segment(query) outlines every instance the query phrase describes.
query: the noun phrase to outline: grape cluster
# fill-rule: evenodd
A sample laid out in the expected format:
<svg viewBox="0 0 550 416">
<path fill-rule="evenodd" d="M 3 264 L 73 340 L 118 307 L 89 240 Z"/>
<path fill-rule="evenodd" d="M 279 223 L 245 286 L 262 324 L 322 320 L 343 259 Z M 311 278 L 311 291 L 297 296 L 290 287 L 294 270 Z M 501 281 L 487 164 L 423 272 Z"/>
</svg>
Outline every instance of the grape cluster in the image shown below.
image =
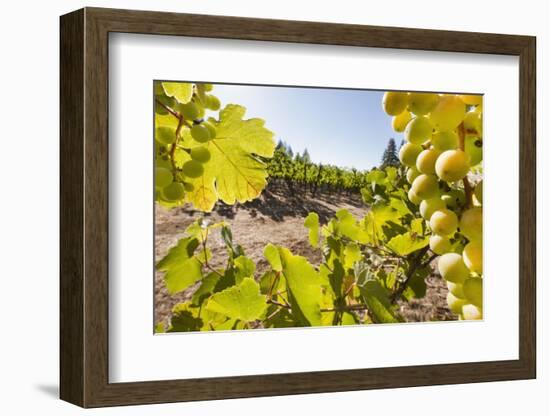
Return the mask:
<svg viewBox="0 0 550 416">
<path fill-rule="evenodd" d="M 178 97 L 168 95 L 162 82 L 155 82 L 154 92 L 155 98 L 155 199 L 162 203 L 169 204 L 181 201 L 185 198 L 185 193 L 193 190 L 192 180 L 201 176 L 204 172 L 204 166 L 211 158 L 208 142 L 216 137 L 216 121 L 212 118 L 205 120 L 205 110 L 218 111 L 221 106 L 219 99 L 210 93 L 213 88 L 212 84 L 189 84 L 192 88 L 192 96 L 190 100 L 185 102 L 178 101 Z"/>
<path fill-rule="evenodd" d="M 383 99 L 383 109 L 388 115 L 393 116 L 392 127 L 397 132 L 404 133 L 405 141 L 399 152 L 399 159 L 407 169 L 406 176 L 409 183 L 408 199 L 416 206 L 431 233 L 429 244 L 430 250 L 439 255 L 438 266 L 440 274 L 446 281 L 449 290 L 447 300 L 450 310 L 462 319 L 482 319 L 483 270 L 482 265 L 482 181 L 478 180 L 474 186 L 473 173 L 482 161 L 482 96 L 407 92 L 385 92 Z"/>
</svg>

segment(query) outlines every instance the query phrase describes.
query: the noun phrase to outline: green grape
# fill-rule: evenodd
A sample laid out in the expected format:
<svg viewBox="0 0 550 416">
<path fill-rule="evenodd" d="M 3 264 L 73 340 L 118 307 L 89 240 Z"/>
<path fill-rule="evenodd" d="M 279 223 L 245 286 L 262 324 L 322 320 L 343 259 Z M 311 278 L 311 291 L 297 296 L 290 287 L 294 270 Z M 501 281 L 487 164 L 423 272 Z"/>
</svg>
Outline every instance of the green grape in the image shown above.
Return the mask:
<svg viewBox="0 0 550 416">
<path fill-rule="evenodd" d="M 463 289 L 463 285 L 447 281 L 447 287 L 450 293 L 451 293 L 456 297 L 458 298 L 465 299 L 465 297 Z"/>
<path fill-rule="evenodd" d="M 216 96 L 212 95 L 207 95 L 206 100 L 206 107 L 211 110 L 213 111 L 217 111 L 220 109 L 221 105 L 220 101 Z"/>
<path fill-rule="evenodd" d="M 184 183 L 183 184 L 185 191 L 190 192 L 192 192 L 194 189 L 194 185 L 190 183 L 186 183 L 188 182 Z"/>
<path fill-rule="evenodd" d="M 211 138 L 210 133 L 208 129 L 203 123 L 199 124 L 195 124 L 191 129 L 192 138 L 201 143 L 205 143 L 206 142 Z"/>
<path fill-rule="evenodd" d="M 462 121 L 466 112 L 466 107 L 463 101 L 459 97 L 452 95 L 445 95 L 440 98 L 435 108 L 430 113 L 429 117 L 436 131 L 445 131 L 454 130 Z"/>
<path fill-rule="evenodd" d="M 482 211 L 481 207 L 474 207 L 467 210 L 463 213 L 459 224 L 460 232 L 471 241 L 478 240 L 482 240 Z"/>
<path fill-rule="evenodd" d="M 162 194 L 166 200 L 170 201 L 174 201 L 181 200 L 184 196 L 185 192 L 184 190 L 184 186 L 179 182 L 172 182 L 171 184 L 167 186 L 162 190 Z"/>
<path fill-rule="evenodd" d="M 422 199 L 417 196 L 414 192 L 412 188 L 408 191 L 408 198 L 413 204 L 417 205 L 421 203 Z"/>
<path fill-rule="evenodd" d="M 403 92 L 386 92 L 383 97 L 382 104 L 384 110 L 388 115 L 395 116 L 400 114 L 406 109 L 408 102 L 408 94 Z"/>
<path fill-rule="evenodd" d="M 200 163 L 194 160 L 190 160 L 186 162 L 185 162 L 182 167 L 182 171 L 184 175 L 190 178 L 196 178 L 202 175 L 204 171 L 203 165 Z"/>
<path fill-rule="evenodd" d="M 470 241 L 464 248 L 463 253 L 463 258 L 464 262 L 469 269 L 473 272 L 481 275 L 483 269 L 482 242 L 478 240 Z"/>
<path fill-rule="evenodd" d="M 203 123 L 200 123 L 208 129 L 210 135 L 210 139 L 212 139 L 216 137 L 216 129 L 212 123 L 208 121 L 204 121 Z"/>
<path fill-rule="evenodd" d="M 421 152 L 418 156 L 416 162 L 416 166 L 418 171 L 425 174 L 435 174 L 435 164 L 437 159 L 441 153 L 441 151 L 434 149 L 426 149 Z"/>
<path fill-rule="evenodd" d="M 211 157 L 211 154 L 209 149 L 204 146 L 198 146 L 200 147 L 195 147 L 191 149 L 190 155 L 192 159 L 200 163 L 205 163 L 209 161 Z"/>
<path fill-rule="evenodd" d="M 482 127 L 481 114 L 475 111 L 467 112 L 463 120 L 464 128 L 467 134 L 475 135 L 481 138 L 482 134 Z"/>
<path fill-rule="evenodd" d="M 455 209 L 459 207 L 464 205 L 466 201 L 466 197 L 464 191 L 459 189 L 453 189 L 448 192 L 444 193 L 441 198 L 446 204 L 449 209 Z"/>
<path fill-rule="evenodd" d="M 402 113 L 398 115 L 393 117 L 392 122 L 392 127 L 395 131 L 400 133 L 404 131 L 407 125 L 411 119 L 412 118 L 411 114 L 407 111 L 403 111 Z"/>
<path fill-rule="evenodd" d="M 405 138 L 409 143 L 416 144 L 420 145 L 430 139 L 432 135 L 433 129 L 432 124 L 428 118 L 423 116 L 418 116 L 420 117 L 413 118 L 407 125 L 404 132 Z"/>
<path fill-rule="evenodd" d="M 411 167 L 407 169 L 406 177 L 409 184 L 413 184 L 412 183 L 417 176 L 421 174 L 420 173 L 415 167 Z"/>
<path fill-rule="evenodd" d="M 475 186 L 474 193 L 475 197 L 479 204 L 482 204 L 483 192 L 483 181 L 481 181 Z"/>
<path fill-rule="evenodd" d="M 483 151 L 482 152 L 483 143 L 482 139 L 476 136 L 467 135 L 465 139 L 465 152 L 469 158 L 469 163 L 472 167 L 480 163 L 482 159 L 482 155 Z"/>
<path fill-rule="evenodd" d="M 464 263 L 461 255 L 456 253 L 447 253 L 440 256 L 438 262 L 438 268 L 439 272 L 444 279 L 451 282 L 461 284 L 468 278 L 470 274 L 468 269 Z"/>
<path fill-rule="evenodd" d="M 411 167 L 416 167 L 416 159 L 423 149 L 420 145 L 413 144 L 409 143 L 405 143 L 399 150 L 399 158 L 402 164 Z"/>
<path fill-rule="evenodd" d="M 467 304 L 462 307 L 462 315 L 464 320 L 478 320 L 482 319 L 482 310 L 474 305 L 470 304 Z"/>
<path fill-rule="evenodd" d="M 458 315 L 462 313 L 462 310 L 463 306 L 467 304 L 467 300 L 459 298 L 454 295 L 450 292 L 447 295 L 447 303 L 451 312 Z"/>
<path fill-rule="evenodd" d="M 414 180 L 411 186 L 411 190 L 421 199 L 429 199 L 437 196 L 439 191 L 438 182 L 436 176 L 432 175 L 421 174 Z"/>
<path fill-rule="evenodd" d="M 416 115 L 425 115 L 429 113 L 434 109 L 437 104 L 439 100 L 439 95 L 431 93 L 410 93 L 408 103 L 408 110 Z"/>
<path fill-rule="evenodd" d="M 483 103 L 482 102 L 483 96 L 481 95 L 461 95 L 459 96 L 464 103 L 468 105 L 472 105 L 476 106 Z"/>
<path fill-rule="evenodd" d="M 175 142 L 176 140 L 176 129 L 166 126 L 160 126 L 155 129 L 155 137 L 158 142 L 163 145 L 169 145 Z"/>
<path fill-rule="evenodd" d="M 167 186 L 171 183 L 173 182 L 173 177 L 172 172 L 164 167 L 156 167 L 155 170 L 155 183 L 156 187 L 163 188 Z"/>
<path fill-rule="evenodd" d="M 205 91 L 209 92 L 213 90 L 213 85 L 209 83 L 205 83 L 204 85 L 203 83 Z"/>
<path fill-rule="evenodd" d="M 421 215 L 425 220 L 429 221 L 433 213 L 438 210 L 445 209 L 446 205 L 444 201 L 438 197 L 434 198 L 428 199 L 423 200 L 420 204 L 419 209 Z"/>
<path fill-rule="evenodd" d="M 430 248 L 435 254 L 442 255 L 451 251 L 452 247 L 450 240 L 446 237 L 434 234 L 430 236 L 429 244 Z"/>
<path fill-rule="evenodd" d="M 164 168 L 170 171 L 172 171 L 172 166 L 171 162 L 168 157 L 164 158 L 165 157 L 157 157 L 155 161 L 155 164 L 156 168 Z"/>
<path fill-rule="evenodd" d="M 455 150 L 448 150 L 442 153 L 438 158 L 435 165 L 436 175 L 442 180 L 449 182 L 457 181 L 463 179 L 467 174 L 470 168 L 468 155 L 461 150 L 457 149 Z"/>
<path fill-rule="evenodd" d="M 180 113 L 183 117 L 185 119 L 191 121 L 189 120 L 194 120 L 198 118 L 200 114 L 200 111 L 196 104 L 192 102 L 189 102 L 185 104 L 177 104 L 176 108 Z"/>
<path fill-rule="evenodd" d="M 205 114 L 205 109 L 200 103 L 196 102 L 195 105 L 197 106 L 198 114 L 196 118 L 195 119 L 199 120 L 204 118 Z"/>
<path fill-rule="evenodd" d="M 431 215 L 429 222 L 432 232 L 438 235 L 445 236 L 450 236 L 457 232 L 458 224 L 458 217 L 453 211 L 444 208 L 436 211 Z"/>
<path fill-rule="evenodd" d="M 436 132 L 432 135 L 431 142 L 432 146 L 436 149 L 443 151 L 448 150 L 453 150 L 459 147 L 459 139 L 457 134 L 454 131 L 450 130 L 448 131 L 440 132 Z"/>
<path fill-rule="evenodd" d="M 472 277 L 474 278 L 469 278 L 464 281 L 463 286 L 463 290 L 465 297 L 468 301 L 470 303 L 478 307 L 482 307 L 483 287 L 483 283 L 482 279 L 477 277 Z"/>
</svg>

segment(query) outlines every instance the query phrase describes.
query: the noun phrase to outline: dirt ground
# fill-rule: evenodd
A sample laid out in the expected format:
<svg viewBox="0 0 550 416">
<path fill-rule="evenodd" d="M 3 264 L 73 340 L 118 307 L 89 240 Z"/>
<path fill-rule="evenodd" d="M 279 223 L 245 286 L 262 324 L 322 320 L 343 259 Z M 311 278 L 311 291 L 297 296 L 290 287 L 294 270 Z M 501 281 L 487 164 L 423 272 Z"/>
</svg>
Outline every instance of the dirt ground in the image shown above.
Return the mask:
<svg viewBox="0 0 550 416">
<path fill-rule="evenodd" d="M 263 255 L 263 249 L 267 243 L 286 246 L 295 254 L 303 255 L 313 264 L 318 265 L 321 261 L 320 252 L 310 247 L 303 222 L 308 213 L 313 211 L 318 213 L 322 224 L 326 223 L 339 209 L 345 208 L 358 218 L 364 216 L 368 210 L 358 195 L 318 195 L 314 198 L 300 194 L 290 195 L 286 192 L 273 190 L 264 192 L 260 198 L 249 203 L 230 206 L 220 203 L 213 212 L 204 216 L 213 222 L 226 221 L 233 232 L 233 240 L 244 248 L 246 255 L 254 260 L 258 266 L 258 275 L 268 267 Z M 400 305 L 400 312 L 408 322 L 452 320 L 457 319 L 448 309 L 446 302 L 447 287 L 439 276 L 433 275 L 427 279 L 428 289 L 425 298 Z M 156 214 L 155 253 L 157 262 L 182 237 L 187 226 L 200 217 L 202 213 L 187 206 L 168 210 L 156 205 Z M 161 271 L 155 274 L 155 322 L 168 322 L 171 309 L 175 304 L 188 300 L 197 287 L 191 287 L 187 291 L 171 296 L 165 289 Z M 211 263 L 214 267 L 223 265 L 227 257 L 225 247 L 220 237 L 215 236 L 208 242 L 213 254 Z"/>
</svg>

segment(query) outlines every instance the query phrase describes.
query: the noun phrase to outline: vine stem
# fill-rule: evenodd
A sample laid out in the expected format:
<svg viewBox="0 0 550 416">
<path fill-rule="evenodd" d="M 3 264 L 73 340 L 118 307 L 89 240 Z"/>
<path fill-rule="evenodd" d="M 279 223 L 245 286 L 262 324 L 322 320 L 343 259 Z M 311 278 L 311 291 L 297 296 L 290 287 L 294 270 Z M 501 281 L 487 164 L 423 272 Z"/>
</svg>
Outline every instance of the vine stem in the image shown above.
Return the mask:
<svg viewBox="0 0 550 416">
<path fill-rule="evenodd" d="M 472 187 L 466 175 L 463 179 L 463 182 L 466 199 L 466 204 L 465 208 L 470 208 L 473 204 L 473 192 Z M 459 142 L 459 146 L 460 150 L 465 151 L 465 131 L 463 121 L 458 127 Z"/>
</svg>

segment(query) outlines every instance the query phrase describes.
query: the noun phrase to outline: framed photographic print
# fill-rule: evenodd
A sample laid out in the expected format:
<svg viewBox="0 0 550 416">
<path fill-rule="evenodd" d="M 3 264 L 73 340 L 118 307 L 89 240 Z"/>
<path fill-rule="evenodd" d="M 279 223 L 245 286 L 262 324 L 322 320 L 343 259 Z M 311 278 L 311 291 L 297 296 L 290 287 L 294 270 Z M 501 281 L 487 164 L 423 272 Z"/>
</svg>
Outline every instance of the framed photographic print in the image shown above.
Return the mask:
<svg viewBox="0 0 550 416">
<path fill-rule="evenodd" d="M 535 37 L 90 8 L 61 16 L 61 398 L 84 407 L 92 407 L 523 379 L 536 377 L 535 288 L 535 158 Z"/>
</svg>

